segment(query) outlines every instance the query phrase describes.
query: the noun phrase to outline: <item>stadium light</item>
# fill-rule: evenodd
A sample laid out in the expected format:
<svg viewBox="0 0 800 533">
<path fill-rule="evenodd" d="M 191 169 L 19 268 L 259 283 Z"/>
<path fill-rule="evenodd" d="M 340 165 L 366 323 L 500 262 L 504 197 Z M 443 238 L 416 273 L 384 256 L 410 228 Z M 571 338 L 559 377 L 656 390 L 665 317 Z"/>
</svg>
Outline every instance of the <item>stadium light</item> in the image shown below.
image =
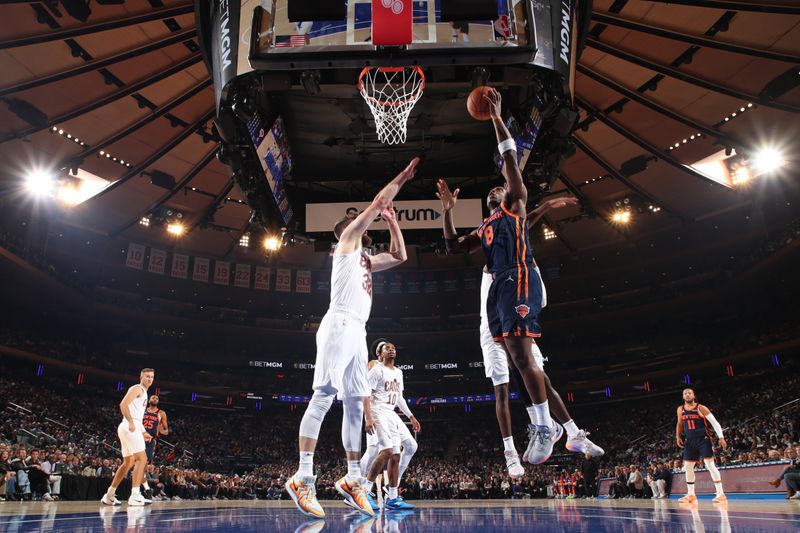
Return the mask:
<svg viewBox="0 0 800 533">
<path fill-rule="evenodd" d="M 25 178 L 25 184 L 28 191 L 33 195 L 38 197 L 51 196 L 53 195 L 56 183 L 55 178 L 52 174 L 46 171 L 37 169 L 29 172 Z"/>
<path fill-rule="evenodd" d="M 265 238 L 264 243 L 264 248 L 268 251 L 276 251 L 280 248 L 281 242 L 279 238 L 274 236 L 270 236 Z"/>
<path fill-rule="evenodd" d="M 242 235 L 241 236 L 239 240 L 239 246 L 242 247 L 247 248 L 249 247 L 250 233 L 246 233 Z"/>
<path fill-rule="evenodd" d="M 555 232 L 551 229 L 549 227 L 545 226 L 543 230 L 543 235 L 545 240 L 550 240 L 555 238 L 556 236 Z"/>
<path fill-rule="evenodd" d="M 624 209 L 616 209 L 612 214 L 611 221 L 617 224 L 624 225 L 630 224 L 632 217 L 630 210 Z"/>
<path fill-rule="evenodd" d="M 179 223 L 170 223 L 167 227 L 167 232 L 175 236 L 180 236 L 184 233 L 185 229 L 183 225 Z"/>
<path fill-rule="evenodd" d="M 757 174 L 761 174 L 771 172 L 783 166 L 786 162 L 783 157 L 783 154 L 777 149 L 767 147 L 757 151 L 751 162 L 751 166 L 755 170 Z"/>
</svg>

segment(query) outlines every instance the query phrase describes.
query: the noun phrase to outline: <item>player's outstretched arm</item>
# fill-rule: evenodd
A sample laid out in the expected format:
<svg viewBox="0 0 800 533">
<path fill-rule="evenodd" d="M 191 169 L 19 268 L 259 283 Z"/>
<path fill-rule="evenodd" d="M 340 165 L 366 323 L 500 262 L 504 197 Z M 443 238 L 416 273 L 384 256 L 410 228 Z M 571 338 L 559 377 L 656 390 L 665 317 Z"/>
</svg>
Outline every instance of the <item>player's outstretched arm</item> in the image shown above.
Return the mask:
<svg viewBox="0 0 800 533">
<path fill-rule="evenodd" d="M 443 217 L 442 217 L 445 242 L 447 253 L 451 254 L 460 253 L 469 253 L 474 249 L 480 249 L 479 238 L 475 232 L 459 237 L 455 227 L 452 210 L 456 205 L 460 189 L 451 192 L 447 184 L 442 178 L 437 181 L 437 191 L 436 195 L 440 200 L 442 204 Z"/>
<path fill-rule="evenodd" d="M 527 213 L 526 220 L 528 229 L 530 229 L 547 213 L 552 210 L 566 207 L 578 204 L 578 199 L 570 196 L 564 196 L 566 197 L 561 197 L 549 199 L 541 203 L 538 207 Z"/>
<path fill-rule="evenodd" d="M 495 130 L 498 143 L 498 149 L 503 159 L 503 172 L 508 189 L 504 203 L 513 213 L 521 216 L 525 214 L 525 206 L 527 202 L 527 191 L 516 158 L 516 144 L 501 117 L 502 99 L 500 93 L 492 89 L 484 96 L 490 107 L 491 119 Z"/>
<path fill-rule="evenodd" d="M 724 437 L 723 430 L 720 424 L 715 417 L 708 408 L 701 404 L 698 409 L 700 414 L 707 420 L 714 430 L 719 440 L 719 443 L 723 450 L 727 450 L 727 443 Z"/>
<path fill-rule="evenodd" d="M 682 435 L 681 407 L 678 407 L 677 412 L 676 438 L 677 445 L 682 448 L 684 443 Z"/>
<path fill-rule="evenodd" d="M 381 211 L 381 215 L 388 225 L 391 239 L 389 252 L 377 254 L 371 258 L 372 271 L 377 272 L 384 271 L 403 263 L 407 260 L 407 253 L 402 232 L 397 221 L 395 212 L 391 201 L 388 207 Z"/>
<path fill-rule="evenodd" d="M 360 247 L 361 237 L 380 212 L 388 207 L 404 184 L 414 177 L 420 159 L 416 156 L 399 174 L 376 195 L 371 204 L 350 223 L 341 234 L 337 248 L 337 253 L 352 253 Z"/>
</svg>

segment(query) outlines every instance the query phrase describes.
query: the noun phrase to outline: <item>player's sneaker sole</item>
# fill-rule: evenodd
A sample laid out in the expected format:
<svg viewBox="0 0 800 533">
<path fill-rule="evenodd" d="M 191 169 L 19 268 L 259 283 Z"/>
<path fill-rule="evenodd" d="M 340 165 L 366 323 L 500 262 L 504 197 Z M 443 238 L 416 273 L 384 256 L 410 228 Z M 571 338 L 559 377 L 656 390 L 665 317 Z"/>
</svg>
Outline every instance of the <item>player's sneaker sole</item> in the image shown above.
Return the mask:
<svg viewBox="0 0 800 533">
<path fill-rule="evenodd" d="M 324 510 L 320 513 L 314 510 L 305 508 L 301 503 L 300 496 L 295 487 L 293 482 L 293 478 L 289 478 L 285 484 L 285 489 L 292 499 L 296 506 L 303 514 L 317 518 L 324 518 L 325 516 Z"/>
</svg>

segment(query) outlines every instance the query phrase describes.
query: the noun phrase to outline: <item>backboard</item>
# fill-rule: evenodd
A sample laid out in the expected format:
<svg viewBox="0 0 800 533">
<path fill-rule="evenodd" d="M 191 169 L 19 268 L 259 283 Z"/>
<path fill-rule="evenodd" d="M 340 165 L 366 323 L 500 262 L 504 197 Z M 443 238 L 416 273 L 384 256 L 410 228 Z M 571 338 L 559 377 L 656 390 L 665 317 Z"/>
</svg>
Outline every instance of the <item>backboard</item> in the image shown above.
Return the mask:
<svg viewBox="0 0 800 533">
<path fill-rule="evenodd" d="M 531 61 L 535 51 L 529 4 L 518 0 L 498 0 L 496 18 L 483 20 L 455 21 L 442 20 L 441 0 L 346 0 L 345 19 L 329 21 L 289 21 L 288 0 L 244 0 L 242 8 L 243 23 L 252 14 L 249 61 L 258 70 L 308 68 L 330 68 L 376 66 L 495 63 L 500 64 L 525 63 Z M 411 39 L 403 43 L 404 33 Z"/>
</svg>

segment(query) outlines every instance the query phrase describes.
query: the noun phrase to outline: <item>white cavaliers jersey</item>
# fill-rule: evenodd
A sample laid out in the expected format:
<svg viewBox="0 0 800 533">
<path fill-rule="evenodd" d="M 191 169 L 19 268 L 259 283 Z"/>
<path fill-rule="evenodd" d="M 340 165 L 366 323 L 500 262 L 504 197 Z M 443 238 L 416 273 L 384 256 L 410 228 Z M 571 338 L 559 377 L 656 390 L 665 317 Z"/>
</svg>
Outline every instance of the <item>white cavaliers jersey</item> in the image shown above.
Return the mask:
<svg viewBox="0 0 800 533">
<path fill-rule="evenodd" d="M 137 425 L 142 425 L 144 415 L 148 401 L 147 391 L 140 385 L 136 385 L 144 391 L 143 395 L 131 401 L 128 407 L 132 419 Z"/>
<path fill-rule="evenodd" d="M 347 254 L 334 254 L 332 263 L 331 294 L 330 311 L 343 311 L 355 316 L 365 323 L 368 319 L 371 311 L 372 295 L 372 285 L 371 262 L 369 257 L 364 251 L 361 247 L 357 251 Z"/>
<path fill-rule="evenodd" d="M 391 369 L 379 363 L 372 368 L 368 375 L 368 380 L 372 389 L 371 401 L 373 408 L 384 409 L 394 411 L 398 401 L 403 392 L 403 375 L 402 370 L 396 367 Z"/>
</svg>

